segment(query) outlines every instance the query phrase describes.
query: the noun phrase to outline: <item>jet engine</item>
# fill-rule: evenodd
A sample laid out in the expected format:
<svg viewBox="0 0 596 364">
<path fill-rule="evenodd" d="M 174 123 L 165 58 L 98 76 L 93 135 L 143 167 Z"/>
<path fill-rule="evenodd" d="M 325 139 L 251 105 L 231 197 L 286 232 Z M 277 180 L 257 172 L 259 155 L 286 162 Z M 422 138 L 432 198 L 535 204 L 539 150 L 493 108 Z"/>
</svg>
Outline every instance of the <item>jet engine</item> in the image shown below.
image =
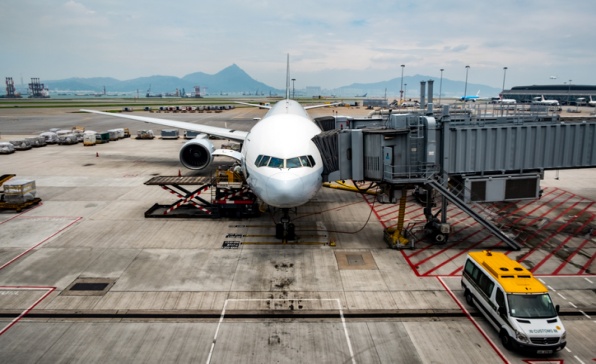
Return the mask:
<svg viewBox="0 0 596 364">
<path fill-rule="evenodd" d="M 186 168 L 194 170 L 201 170 L 209 166 L 213 159 L 214 146 L 208 138 L 206 134 L 199 134 L 197 137 L 184 144 L 180 151 L 179 157 L 181 162 Z"/>
</svg>

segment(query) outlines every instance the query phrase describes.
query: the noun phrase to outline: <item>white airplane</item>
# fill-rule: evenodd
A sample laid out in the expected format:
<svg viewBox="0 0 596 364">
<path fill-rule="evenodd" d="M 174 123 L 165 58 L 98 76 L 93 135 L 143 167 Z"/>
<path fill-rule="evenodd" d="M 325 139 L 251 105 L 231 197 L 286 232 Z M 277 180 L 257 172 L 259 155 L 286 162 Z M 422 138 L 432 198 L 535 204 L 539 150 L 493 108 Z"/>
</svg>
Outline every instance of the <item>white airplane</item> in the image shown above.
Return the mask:
<svg viewBox="0 0 596 364">
<path fill-rule="evenodd" d="M 322 185 L 323 162 L 319 150 L 311 139 L 321 131 L 308 114 L 306 110 L 315 108 L 332 106 L 333 104 L 316 105 L 304 107 L 297 102 L 289 99 L 290 84 L 289 59 L 288 54 L 286 86 L 286 99 L 278 102 L 272 106 L 241 103 L 247 105 L 269 109 L 265 116 L 254 125 L 249 132 L 179 121 L 140 116 L 116 114 L 90 110 L 81 111 L 135 120 L 187 130 L 196 131 L 202 134 L 184 144 L 179 153 L 180 162 L 189 169 L 200 170 L 207 168 L 213 160 L 213 156 L 226 156 L 235 159 L 240 163 L 248 185 L 254 194 L 267 205 L 282 209 L 283 215 L 281 222 L 284 233 L 290 224 L 289 209 L 305 204 L 318 192 Z M 224 149 L 215 149 L 208 137 L 210 135 L 242 142 L 241 152 Z"/>
<path fill-rule="evenodd" d="M 587 104 L 589 105 L 587 106 L 596 107 L 596 100 L 593 100 L 591 95 L 590 94 L 589 100 Z"/>
<path fill-rule="evenodd" d="M 541 97 L 535 97 L 533 103 L 534 104 L 540 105 L 555 106 L 559 106 L 559 104 L 558 100 L 550 99 L 546 100 L 542 94 Z"/>
</svg>

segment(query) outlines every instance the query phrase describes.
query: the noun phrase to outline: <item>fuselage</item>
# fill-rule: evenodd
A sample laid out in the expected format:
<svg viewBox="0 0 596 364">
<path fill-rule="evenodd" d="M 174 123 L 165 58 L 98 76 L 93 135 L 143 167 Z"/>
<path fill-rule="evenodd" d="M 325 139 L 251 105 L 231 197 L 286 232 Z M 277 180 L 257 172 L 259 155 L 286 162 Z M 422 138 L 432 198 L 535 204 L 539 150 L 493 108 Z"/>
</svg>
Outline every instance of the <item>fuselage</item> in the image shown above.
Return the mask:
<svg viewBox="0 0 596 364">
<path fill-rule="evenodd" d="M 322 183 L 323 162 L 319 151 L 311 139 L 321 131 L 298 102 L 286 99 L 275 104 L 267 113 L 250 131 L 243 143 L 242 152 L 243 159 L 242 163 L 247 182 L 251 189 L 262 201 L 271 206 L 281 208 L 289 208 L 302 205 L 309 201 L 318 191 L 321 187 Z"/>
</svg>

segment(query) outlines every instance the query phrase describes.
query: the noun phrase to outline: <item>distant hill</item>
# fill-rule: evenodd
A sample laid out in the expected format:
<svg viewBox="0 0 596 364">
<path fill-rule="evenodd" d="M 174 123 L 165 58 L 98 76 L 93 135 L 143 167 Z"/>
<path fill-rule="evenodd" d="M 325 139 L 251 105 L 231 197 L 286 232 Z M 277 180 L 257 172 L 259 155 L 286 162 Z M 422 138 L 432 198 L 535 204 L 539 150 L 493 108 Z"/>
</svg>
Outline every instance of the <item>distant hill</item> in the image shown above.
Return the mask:
<svg viewBox="0 0 596 364">
<path fill-rule="evenodd" d="M 113 93 L 136 92 L 144 96 L 150 88 L 152 94 L 174 93 L 176 89 L 190 93 L 194 92 L 194 86 L 200 86 L 202 94 L 218 95 L 224 93 L 229 94 L 264 95 L 275 94 L 284 95 L 284 90 L 276 89 L 254 79 L 234 63 L 215 74 L 209 74 L 202 72 L 195 72 L 182 77 L 156 75 L 122 81 L 107 77 L 85 78 L 71 78 L 60 80 L 41 81 L 52 91 L 70 92 L 79 91 L 101 93 L 105 87 L 108 94 Z M 372 83 L 356 83 L 331 90 L 323 91 L 342 97 L 352 97 L 365 94 L 369 97 L 381 97 L 385 95 L 392 97 L 399 94 L 401 78 L 395 78 L 387 81 Z M 420 98 L 420 81 L 434 80 L 434 94 L 438 96 L 440 87 L 440 80 L 433 77 L 421 75 L 403 77 L 405 98 Z M 442 85 L 442 97 L 460 97 L 464 94 L 465 83 L 461 81 L 454 81 L 443 78 Z M 488 97 L 497 96 L 501 90 L 490 86 L 468 83 L 467 88 L 467 95 L 474 95 L 480 90 L 480 97 Z"/>
<path fill-rule="evenodd" d="M 180 78 L 173 76 L 163 76 L 157 75 L 122 81 L 112 78 L 72 78 L 61 80 L 44 81 L 45 85 L 52 91 L 58 90 L 63 91 L 87 91 L 99 93 L 103 91 L 104 85 L 108 93 L 119 92 L 133 92 L 137 90 L 144 96 L 150 88 L 152 94 L 163 93 L 174 93 L 177 89 L 189 93 L 193 92 L 195 86 L 200 86 L 202 91 L 206 89 L 209 94 L 232 93 L 260 94 L 279 93 L 283 92 L 251 78 L 248 74 L 235 64 L 234 64 L 213 75 L 200 72 L 193 73 Z"/>
<path fill-rule="evenodd" d="M 420 82 L 423 81 L 433 80 L 433 93 L 436 98 L 441 90 L 442 97 L 459 97 L 463 96 L 466 86 L 464 81 L 454 81 L 443 78 L 441 88 L 440 79 L 428 76 L 420 75 L 413 76 L 404 76 L 403 81 L 404 84 L 405 98 L 409 98 L 418 99 L 420 95 Z M 385 89 L 388 96 L 399 95 L 401 84 L 401 78 L 395 78 L 391 80 L 372 83 L 356 83 L 336 89 L 336 94 L 347 96 L 361 95 L 367 92 L 369 97 L 380 96 L 385 96 Z M 467 83 L 467 95 L 475 95 L 480 91 L 480 97 L 490 97 L 497 96 L 501 91 L 501 89 L 485 85 Z"/>
</svg>

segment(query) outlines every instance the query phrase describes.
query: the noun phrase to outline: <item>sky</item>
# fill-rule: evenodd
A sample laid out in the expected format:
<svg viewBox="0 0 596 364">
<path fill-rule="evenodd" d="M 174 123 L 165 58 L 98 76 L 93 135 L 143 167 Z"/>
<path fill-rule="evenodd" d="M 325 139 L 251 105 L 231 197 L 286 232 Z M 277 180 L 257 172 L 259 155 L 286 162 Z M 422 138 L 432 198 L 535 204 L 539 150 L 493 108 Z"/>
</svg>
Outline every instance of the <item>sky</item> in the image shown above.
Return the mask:
<svg viewBox="0 0 596 364">
<path fill-rule="evenodd" d="M 352 84 L 384 81 L 402 76 L 422 75 L 439 78 L 442 70 L 444 79 L 465 81 L 467 65 L 468 82 L 501 88 L 505 80 L 505 89 L 518 85 L 566 83 L 596 85 L 596 46 L 596 0 L 503 0 L 497 1 L 445 0 L 389 0 L 361 1 L 341 0 L 297 1 L 275 0 L 178 0 L 170 2 L 143 0 L 0 0 L 0 77 L 13 77 L 15 84 L 28 83 L 31 77 L 39 77 L 42 82 L 73 77 L 111 77 L 122 80 L 154 75 L 183 76 L 197 71 L 213 74 L 235 63 L 256 80 L 280 89 L 285 88 L 286 54 L 290 54 L 292 75 L 297 89 L 314 86 L 330 89 Z"/>
</svg>

